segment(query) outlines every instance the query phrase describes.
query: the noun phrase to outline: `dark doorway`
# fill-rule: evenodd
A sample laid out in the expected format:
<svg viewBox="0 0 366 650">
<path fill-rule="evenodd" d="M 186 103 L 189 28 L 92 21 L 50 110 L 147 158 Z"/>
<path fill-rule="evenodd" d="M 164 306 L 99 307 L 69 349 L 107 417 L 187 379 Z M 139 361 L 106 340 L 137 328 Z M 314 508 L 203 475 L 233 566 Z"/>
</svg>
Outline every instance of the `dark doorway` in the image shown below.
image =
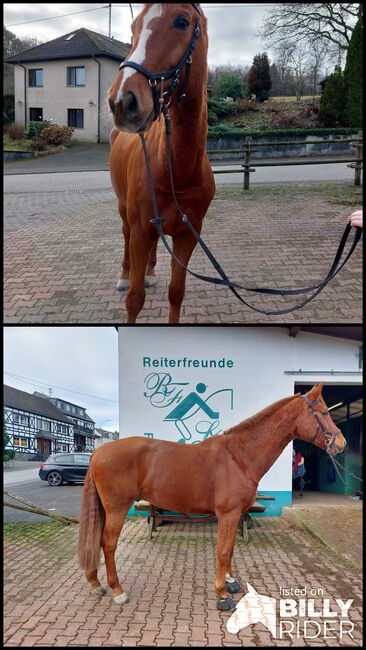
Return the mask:
<svg viewBox="0 0 366 650">
<path fill-rule="evenodd" d="M 304 456 L 305 467 L 306 471 L 304 477 L 304 490 L 344 494 L 358 494 L 362 489 L 362 483 L 355 478 L 351 473 L 358 477 L 362 477 L 362 432 L 363 428 L 362 385 L 325 384 L 323 388 L 323 397 L 329 408 L 332 419 L 342 432 L 348 442 L 345 451 L 336 458 L 345 469 L 340 471 L 343 480 L 347 483 L 348 487 L 344 484 L 335 471 L 327 453 L 312 444 L 294 439 L 294 449 Z M 313 385 L 296 383 L 295 392 L 305 393 L 311 389 Z"/>
</svg>

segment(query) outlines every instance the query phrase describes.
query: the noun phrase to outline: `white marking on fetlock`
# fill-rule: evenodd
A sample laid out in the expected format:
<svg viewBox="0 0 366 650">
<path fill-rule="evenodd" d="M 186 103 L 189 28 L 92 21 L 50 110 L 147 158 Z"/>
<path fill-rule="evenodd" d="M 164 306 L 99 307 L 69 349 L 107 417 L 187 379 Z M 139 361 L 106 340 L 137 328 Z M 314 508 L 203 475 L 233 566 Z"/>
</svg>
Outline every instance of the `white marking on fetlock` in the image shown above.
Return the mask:
<svg viewBox="0 0 366 650">
<path fill-rule="evenodd" d="M 129 285 L 129 279 L 123 279 L 119 278 L 117 282 L 117 290 L 122 291 L 128 289 Z"/>
<path fill-rule="evenodd" d="M 123 593 L 113 598 L 114 602 L 118 604 L 123 604 L 129 602 L 129 600 L 127 592 L 123 592 Z"/>
<path fill-rule="evenodd" d="M 97 588 L 92 589 L 90 593 L 94 596 L 100 596 L 105 595 L 106 591 L 106 589 L 100 585 L 101 586 L 95 587 Z"/>
<path fill-rule="evenodd" d="M 236 582 L 235 578 L 231 577 L 230 574 L 226 573 L 225 577 L 225 581 L 229 583 L 231 583 Z"/>
<path fill-rule="evenodd" d="M 157 278 L 155 277 L 157 276 L 146 275 L 145 278 L 145 287 L 151 287 L 156 285 Z"/>
</svg>

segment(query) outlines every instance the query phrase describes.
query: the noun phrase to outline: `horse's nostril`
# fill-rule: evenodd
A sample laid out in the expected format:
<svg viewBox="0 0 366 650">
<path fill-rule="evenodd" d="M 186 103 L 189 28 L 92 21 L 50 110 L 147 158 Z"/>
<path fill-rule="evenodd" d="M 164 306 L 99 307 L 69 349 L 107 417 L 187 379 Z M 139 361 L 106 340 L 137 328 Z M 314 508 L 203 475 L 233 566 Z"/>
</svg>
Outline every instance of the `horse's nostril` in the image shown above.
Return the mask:
<svg viewBox="0 0 366 650">
<path fill-rule="evenodd" d="M 138 108 L 138 105 L 137 100 L 133 92 L 129 91 L 126 96 L 125 109 L 127 114 L 131 115 L 137 112 Z"/>
</svg>

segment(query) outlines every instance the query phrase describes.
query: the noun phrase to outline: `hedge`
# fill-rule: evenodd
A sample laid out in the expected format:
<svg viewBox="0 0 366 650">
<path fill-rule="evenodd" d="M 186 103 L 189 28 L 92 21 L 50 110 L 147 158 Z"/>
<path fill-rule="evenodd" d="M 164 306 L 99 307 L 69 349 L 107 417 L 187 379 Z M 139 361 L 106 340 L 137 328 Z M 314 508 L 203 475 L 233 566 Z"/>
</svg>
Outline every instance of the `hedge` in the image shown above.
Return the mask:
<svg viewBox="0 0 366 650">
<path fill-rule="evenodd" d="M 298 129 L 264 130 L 254 130 L 233 128 L 226 125 L 222 125 L 208 126 L 208 137 L 243 137 L 250 136 L 255 137 L 278 136 L 282 136 L 286 137 L 293 136 L 308 136 L 345 135 L 352 135 L 358 133 L 359 129 L 355 128 L 318 128 Z"/>
</svg>

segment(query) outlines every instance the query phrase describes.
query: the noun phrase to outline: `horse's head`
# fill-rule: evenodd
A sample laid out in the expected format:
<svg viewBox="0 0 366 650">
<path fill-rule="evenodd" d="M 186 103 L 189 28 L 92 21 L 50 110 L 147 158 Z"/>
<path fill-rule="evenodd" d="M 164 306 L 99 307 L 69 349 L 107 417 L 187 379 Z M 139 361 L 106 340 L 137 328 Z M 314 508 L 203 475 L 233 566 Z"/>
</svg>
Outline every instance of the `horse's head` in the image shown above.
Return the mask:
<svg viewBox="0 0 366 650">
<path fill-rule="evenodd" d="M 109 90 L 108 101 L 113 117 L 115 127 L 120 130 L 136 133 L 148 130 L 157 115 L 156 105 L 157 97 L 162 98 L 164 92 L 171 91 L 177 69 L 180 65 L 176 86 L 181 85 L 186 72 L 186 62 L 192 54 L 192 65 L 201 65 L 195 59 L 195 54 L 191 48 L 197 41 L 204 39 L 207 45 L 206 30 L 202 35 L 202 29 L 207 23 L 198 4 L 155 3 L 157 4 L 145 4 L 140 14 L 134 19 L 131 27 L 133 34 L 133 46 L 127 58 L 123 64 L 115 81 Z M 155 85 L 155 103 L 152 89 Z M 168 77 L 163 73 L 172 73 Z M 155 78 L 155 73 L 161 73 Z M 168 97 L 164 96 L 164 102 Z"/>
<path fill-rule="evenodd" d="M 295 434 L 299 439 L 310 442 L 320 448 L 325 450 L 334 455 L 343 451 L 346 445 L 346 441 L 342 433 L 333 421 L 330 415 L 326 404 L 322 396 L 323 383 L 315 385 L 307 394 L 301 396 L 302 406 L 301 411 L 296 421 L 296 427 Z"/>
</svg>

